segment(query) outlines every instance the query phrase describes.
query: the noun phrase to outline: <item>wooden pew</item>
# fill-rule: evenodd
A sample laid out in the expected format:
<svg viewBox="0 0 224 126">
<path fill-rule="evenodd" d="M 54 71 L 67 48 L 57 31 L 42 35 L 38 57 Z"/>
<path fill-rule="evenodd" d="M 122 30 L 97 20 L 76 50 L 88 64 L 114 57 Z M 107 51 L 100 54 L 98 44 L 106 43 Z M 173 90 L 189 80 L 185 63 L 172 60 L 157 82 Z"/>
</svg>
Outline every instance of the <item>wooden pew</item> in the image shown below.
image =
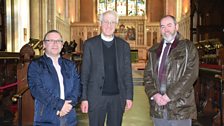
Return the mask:
<svg viewBox="0 0 224 126">
<path fill-rule="evenodd" d="M 213 121 L 213 125 L 211 126 L 223 126 L 224 122 L 224 109 L 223 111 L 224 107 L 224 95 L 223 90 L 224 86 L 223 88 L 224 74 L 223 76 L 224 70 L 224 65 L 222 65 L 222 75 L 216 75 L 215 78 L 218 78 L 220 81 L 220 85 L 219 98 L 220 102 L 219 100 L 219 111 L 217 115 L 215 117 L 214 115 Z"/>
<path fill-rule="evenodd" d="M 17 71 L 18 87 L 17 92 L 12 99 L 14 101 L 18 101 L 18 112 L 16 115 L 17 118 L 15 119 L 18 125 L 19 126 L 25 126 L 29 125 L 31 126 L 33 124 L 34 108 L 34 101 L 29 90 L 27 80 L 27 72 L 28 66 L 32 58 L 33 58 L 35 54 L 33 48 L 28 44 L 27 44 L 23 46 L 20 51 L 20 62 L 17 66 Z"/>
<path fill-rule="evenodd" d="M 11 97 L 16 93 L 17 87 L 17 68 L 17 64 L 19 60 L 19 53 L 12 53 L 4 52 L 0 52 L 0 125 L 12 125 L 13 123 L 14 114 L 16 110 L 16 104 L 15 104 L 11 101 Z"/>
<path fill-rule="evenodd" d="M 200 64 L 199 77 L 196 85 L 195 86 L 196 104 L 197 102 L 198 115 L 198 120 L 203 119 L 200 121 L 210 123 L 205 125 L 218 126 L 223 126 L 224 122 L 224 111 L 223 113 L 224 105 L 224 101 L 223 84 L 222 82 L 224 74 L 224 48 L 222 48 L 218 50 L 217 55 L 217 60 L 218 64 L 208 64 L 204 63 Z M 211 120 L 209 121 L 203 121 L 205 120 Z"/>
<path fill-rule="evenodd" d="M 216 75 L 215 77 L 219 79 L 220 83 L 221 84 L 219 84 L 221 88 L 220 87 L 219 96 L 219 100 L 220 98 L 219 105 L 219 111 L 217 115 L 213 118 L 213 126 L 222 126 L 224 123 L 224 94 L 223 90 L 224 88 L 223 86 L 224 82 L 223 84 L 224 78 L 224 48 L 219 48 L 221 49 L 218 49 L 217 53 L 219 61 L 218 59 L 219 66 L 220 65 L 222 66 L 222 70 L 221 73 Z"/>
</svg>

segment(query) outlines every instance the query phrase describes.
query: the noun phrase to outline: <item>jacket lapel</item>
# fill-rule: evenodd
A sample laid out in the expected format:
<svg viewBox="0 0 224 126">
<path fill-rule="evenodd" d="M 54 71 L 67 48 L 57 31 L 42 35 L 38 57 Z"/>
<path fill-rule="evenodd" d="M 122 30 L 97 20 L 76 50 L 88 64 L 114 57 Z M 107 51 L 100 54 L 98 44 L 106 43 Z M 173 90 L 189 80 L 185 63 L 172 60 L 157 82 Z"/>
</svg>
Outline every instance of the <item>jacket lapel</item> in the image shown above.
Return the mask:
<svg viewBox="0 0 224 126">
<path fill-rule="evenodd" d="M 101 71 L 103 76 L 104 74 L 104 61 L 103 48 L 103 44 L 100 34 L 97 38 L 97 42 L 96 51 L 97 52 L 96 55 L 97 56 L 96 59 L 98 60 L 99 64 L 101 67 Z"/>
<path fill-rule="evenodd" d="M 120 53 L 121 55 L 120 50 L 119 46 L 120 47 L 118 40 L 117 42 L 118 39 L 115 37 L 114 37 L 115 51 L 116 64 L 116 68 L 118 73 L 116 74 L 119 74 L 118 70 L 119 66 L 119 55 Z"/>
</svg>

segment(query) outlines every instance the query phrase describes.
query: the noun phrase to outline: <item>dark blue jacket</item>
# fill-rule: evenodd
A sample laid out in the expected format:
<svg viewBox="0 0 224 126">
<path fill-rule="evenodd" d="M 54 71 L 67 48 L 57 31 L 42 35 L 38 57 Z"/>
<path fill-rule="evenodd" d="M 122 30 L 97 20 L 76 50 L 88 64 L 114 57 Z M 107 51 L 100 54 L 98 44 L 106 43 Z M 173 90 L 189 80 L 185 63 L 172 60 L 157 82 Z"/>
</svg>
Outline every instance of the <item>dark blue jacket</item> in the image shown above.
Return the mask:
<svg viewBox="0 0 224 126">
<path fill-rule="evenodd" d="M 60 99 L 60 88 L 58 76 L 51 59 L 45 55 L 44 55 L 39 58 L 32 61 L 29 66 L 28 71 L 28 82 L 31 93 L 35 100 L 34 126 L 35 125 L 48 126 L 56 126 L 60 125 L 60 117 L 56 115 L 57 111 L 62 109 L 63 105 L 66 99 L 67 100 L 72 100 L 72 105 L 75 106 L 78 101 L 78 98 L 80 94 L 80 81 L 79 76 L 77 73 L 75 64 L 71 61 L 63 58 L 61 56 L 59 59 L 59 63 L 61 67 L 61 71 L 63 78 L 65 93 L 65 100 L 64 100 Z M 77 123 L 75 110 L 74 109 L 63 118 L 66 118 L 68 126 L 73 126 Z"/>
</svg>

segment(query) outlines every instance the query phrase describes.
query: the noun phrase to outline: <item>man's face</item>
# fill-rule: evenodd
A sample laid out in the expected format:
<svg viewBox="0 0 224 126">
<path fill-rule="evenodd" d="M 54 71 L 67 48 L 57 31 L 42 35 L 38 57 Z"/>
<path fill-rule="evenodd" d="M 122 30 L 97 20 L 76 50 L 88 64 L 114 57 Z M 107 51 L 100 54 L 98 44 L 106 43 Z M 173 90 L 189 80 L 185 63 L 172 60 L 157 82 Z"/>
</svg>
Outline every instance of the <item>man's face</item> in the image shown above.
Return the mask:
<svg viewBox="0 0 224 126">
<path fill-rule="evenodd" d="M 61 36 L 57 33 L 56 33 L 52 32 L 54 33 L 49 33 L 46 37 L 45 41 L 43 43 L 44 49 L 45 47 L 45 52 L 47 55 L 55 57 L 56 56 L 60 55 L 61 50 L 63 47 L 63 42 Z"/>
<path fill-rule="evenodd" d="M 178 24 L 175 24 L 172 18 L 168 17 L 167 17 L 163 19 L 162 19 L 160 23 L 161 27 L 160 25 L 160 30 L 162 35 L 165 40 L 169 42 L 173 40 L 174 39 L 176 34 L 178 30 Z"/>
<path fill-rule="evenodd" d="M 110 14 L 106 14 L 104 17 L 102 22 L 101 23 L 102 32 L 104 36 L 108 37 L 112 37 L 113 34 L 115 30 L 117 22 L 116 21 L 116 17 Z"/>
</svg>

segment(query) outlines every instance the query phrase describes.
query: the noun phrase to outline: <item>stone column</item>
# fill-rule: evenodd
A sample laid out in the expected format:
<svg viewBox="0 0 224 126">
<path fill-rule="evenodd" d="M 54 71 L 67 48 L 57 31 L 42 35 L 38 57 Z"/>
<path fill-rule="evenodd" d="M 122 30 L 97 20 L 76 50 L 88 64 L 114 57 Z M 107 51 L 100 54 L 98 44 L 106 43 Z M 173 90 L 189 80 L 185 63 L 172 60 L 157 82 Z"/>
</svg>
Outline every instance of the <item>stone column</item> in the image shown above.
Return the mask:
<svg viewBox="0 0 224 126">
<path fill-rule="evenodd" d="M 47 16 L 48 18 L 47 31 L 49 30 L 56 29 L 56 0 L 49 0 L 51 1 L 47 1 Z"/>
<path fill-rule="evenodd" d="M 40 12 L 40 0 L 31 0 L 30 3 L 30 37 L 36 39 L 41 39 L 40 36 L 41 38 L 40 33 L 40 26 L 41 28 L 40 23 L 41 25 L 40 18 L 41 20 L 40 16 L 41 12 L 40 14 L 41 10 Z"/>
</svg>

